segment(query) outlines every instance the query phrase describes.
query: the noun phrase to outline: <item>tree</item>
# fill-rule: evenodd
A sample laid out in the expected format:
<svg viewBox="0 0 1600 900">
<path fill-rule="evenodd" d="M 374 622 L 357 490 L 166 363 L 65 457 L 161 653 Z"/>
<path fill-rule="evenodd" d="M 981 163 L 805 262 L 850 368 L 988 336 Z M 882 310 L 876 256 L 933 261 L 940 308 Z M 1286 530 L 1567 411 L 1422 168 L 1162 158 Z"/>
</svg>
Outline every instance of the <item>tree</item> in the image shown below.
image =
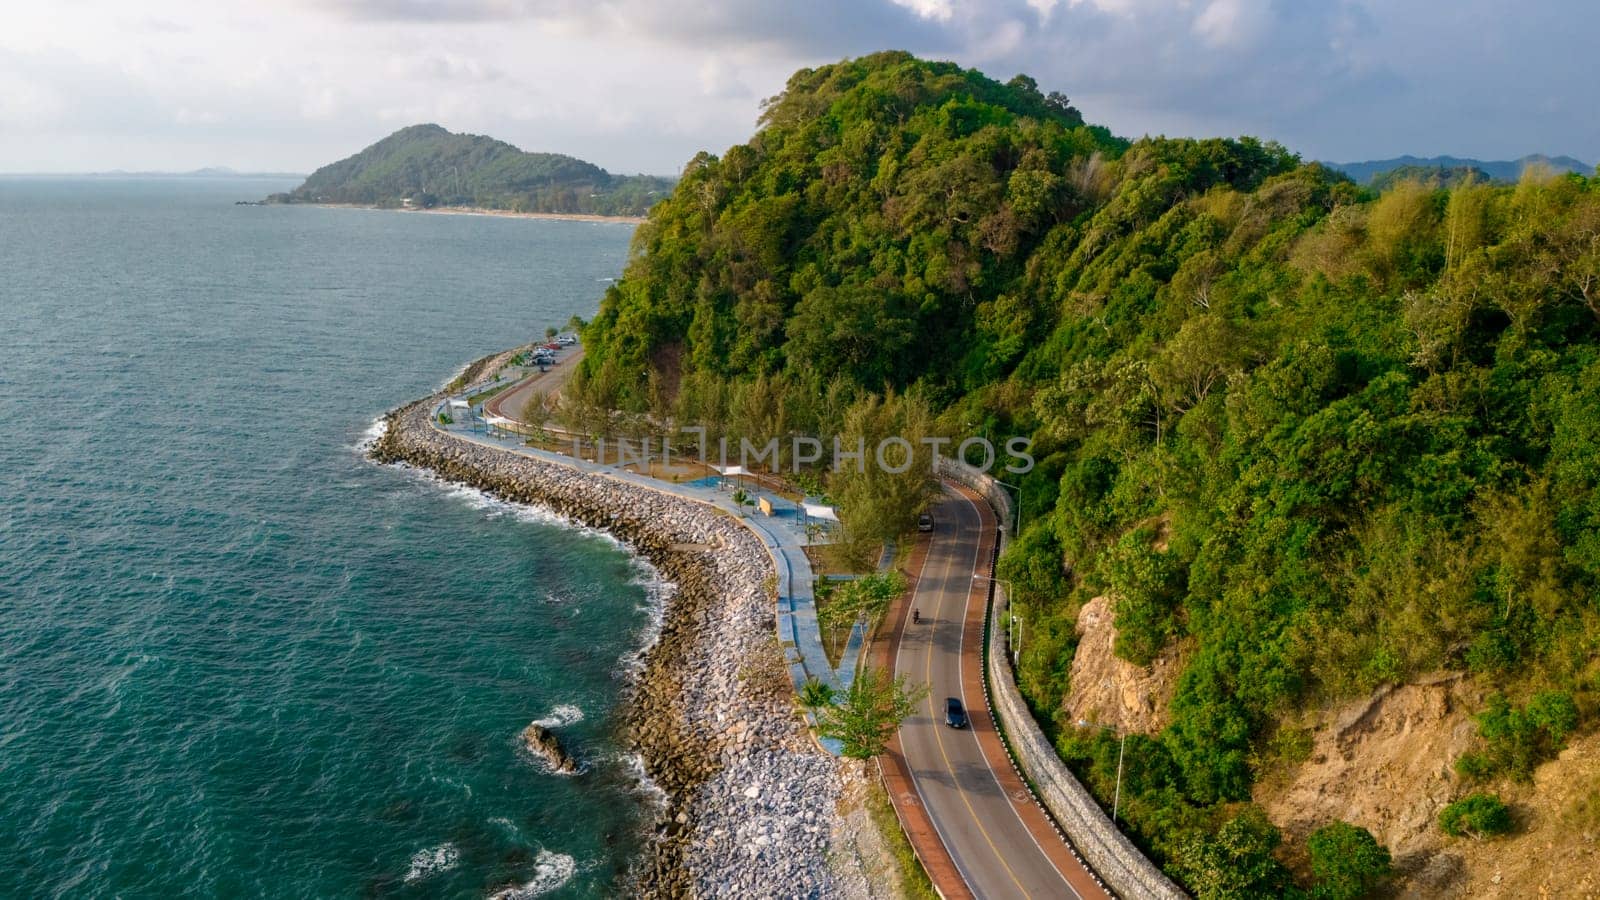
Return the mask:
<svg viewBox="0 0 1600 900">
<path fill-rule="evenodd" d="M 1441 830 L 1453 837 L 1469 836 L 1479 840 L 1509 832 L 1513 825 L 1508 807 L 1494 794 L 1478 793 L 1469 795 L 1446 806 L 1440 813 L 1439 822 Z"/>
<path fill-rule="evenodd" d="M 886 611 L 891 602 L 905 592 L 906 584 L 904 577 L 897 571 L 870 573 L 853 581 L 845 582 L 836 587 L 830 602 L 822 609 L 820 617 L 822 626 L 829 627 L 851 624 L 858 620 L 863 621 L 870 630 Z"/>
<path fill-rule="evenodd" d="M 1377 883 L 1391 872 L 1391 855 L 1368 830 L 1342 821 L 1335 821 L 1312 832 L 1307 839 L 1307 848 L 1315 881 L 1313 897 L 1323 900 L 1355 900 L 1369 893 Z"/>
<path fill-rule="evenodd" d="M 885 671 L 867 666 L 859 672 L 841 701 L 823 709 L 819 716 L 819 730 L 823 736 L 841 741 L 844 756 L 859 759 L 869 759 L 881 753 L 902 722 L 916 711 L 917 705 L 928 695 L 927 685 L 912 686 L 905 676 L 890 677 Z"/>
<path fill-rule="evenodd" d="M 751 503 L 750 496 L 742 489 L 735 490 L 731 497 L 737 508 L 741 516 L 743 516 L 745 507 Z"/>
<path fill-rule="evenodd" d="M 815 543 L 816 539 L 822 535 L 826 530 L 824 526 L 819 523 L 808 521 L 804 527 L 804 531 L 808 545 Z"/>
<path fill-rule="evenodd" d="M 1258 807 L 1250 806 L 1220 827 L 1214 835 L 1199 835 L 1191 838 L 1179 848 L 1177 864 L 1198 900 L 1240 900 L 1281 896 L 1290 885 L 1287 869 L 1272 855 L 1281 841 L 1281 833 Z"/>
<path fill-rule="evenodd" d="M 916 517 L 925 506 L 934 484 L 931 468 L 931 454 L 923 439 L 933 433 L 928 403 L 919 395 L 890 394 L 886 397 L 869 396 L 848 408 L 840 440 L 841 450 L 864 452 L 860 464 L 845 462 L 828 477 L 830 492 L 837 501 L 848 540 L 861 547 L 894 539 L 915 527 Z"/>
<path fill-rule="evenodd" d="M 535 392 L 526 401 L 521 412 L 523 422 L 533 428 L 540 436 L 544 435 L 546 426 L 552 417 L 551 411 L 548 404 L 548 396 L 543 392 Z"/>
<path fill-rule="evenodd" d="M 1155 536 L 1149 529 L 1136 529 L 1126 535 L 1101 557 L 1102 574 L 1115 599 L 1116 653 L 1122 658 L 1140 665 L 1149 665 L 1180 628 L 1173 617 L 1183 588 L 1183 571 L 1171 553 L 1156 551 L 1152 546 Z"/>
</svg>

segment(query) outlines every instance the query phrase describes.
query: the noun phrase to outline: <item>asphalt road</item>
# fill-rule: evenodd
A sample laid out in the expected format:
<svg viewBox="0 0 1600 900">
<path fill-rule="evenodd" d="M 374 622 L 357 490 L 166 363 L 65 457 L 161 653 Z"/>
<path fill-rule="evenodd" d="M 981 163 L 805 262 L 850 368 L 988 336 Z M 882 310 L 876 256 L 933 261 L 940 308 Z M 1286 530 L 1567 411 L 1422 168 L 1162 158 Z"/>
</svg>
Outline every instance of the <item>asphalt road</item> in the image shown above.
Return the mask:
<svg viewBox="0 0 1600 900">
<path fill-rule="evenodd" d="M 579 346 L 559 352 L 560 362 L 545 373 L 536 373 L 517 385 L 492 398 L 485 403 L 486 411 L 494 415 L 498 415 L 518 421 L 523 421 L 523 410 L 531 396 L 536 392 L 542 392 L 548 395 L 557 393 L 583 356 L 583 348 Z"/>
<path fill-rule="evenodd" d="M 935 530 L 912 602 L 921 615 L 920 624 L 905 623 L 895 660 L 896 672 L 930 687 L 929 697 L 918 714 L 907 720 L 900 731 L 901 749 L 922 803 L 969 889 L 979 898 L 1080 898 L 1051 857 L 1062 857 L 1062 846 L 1047 853 L 1008 797 L 981 746 L 975 729 L 992 729 L 979 678 L 981 648 L 967 645 L 973 637 L 964 634 L 970 604 L 984 603 L 986 583 L 974 584 L 974 573 L 987 574 L 986 560 L 980 559 L 980 515 L 970 500 L 948 493 L 934 511 Z M 974 722 L 968 729 L 954 730 L 944 724 L 945 699 L 959 696 Z"/>
</svg>

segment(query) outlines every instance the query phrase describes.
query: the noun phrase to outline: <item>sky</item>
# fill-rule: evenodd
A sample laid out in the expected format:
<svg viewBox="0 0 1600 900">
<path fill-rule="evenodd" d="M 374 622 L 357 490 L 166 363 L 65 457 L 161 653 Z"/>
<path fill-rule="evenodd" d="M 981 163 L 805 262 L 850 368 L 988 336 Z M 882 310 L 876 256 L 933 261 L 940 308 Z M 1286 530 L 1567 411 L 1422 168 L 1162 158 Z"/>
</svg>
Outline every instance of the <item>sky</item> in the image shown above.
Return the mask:
<svg viewBox="0 0 1600 900">
<path fill-rule="evenodd" d="M 1048 0 L 203 0 L 7 0 L 0 30 L 0 172 L 175 171 L 218 165 L 245 171 L 308 172 L 412 123 L 435 122 L 452 130 L 488 134 L 530 150 L 568 153 L 621 173 L 675 174 L 701 148 L 718 152 L 751 136 L 762 99 L 778 93 L 792 72 L 881 49 L 901 49 L 979 69 L 1001 81 L 1022 72 L 1069 96 L 1088 119 L 1124 136 L 1258 136 L 1277 140 L 1309 159 L 1351 161 L 1410 154 L 1506 159 L 1537 152 L 1600 160 L 1600 120 L 1593 97 L 1592 0 Z"/>
</svg>

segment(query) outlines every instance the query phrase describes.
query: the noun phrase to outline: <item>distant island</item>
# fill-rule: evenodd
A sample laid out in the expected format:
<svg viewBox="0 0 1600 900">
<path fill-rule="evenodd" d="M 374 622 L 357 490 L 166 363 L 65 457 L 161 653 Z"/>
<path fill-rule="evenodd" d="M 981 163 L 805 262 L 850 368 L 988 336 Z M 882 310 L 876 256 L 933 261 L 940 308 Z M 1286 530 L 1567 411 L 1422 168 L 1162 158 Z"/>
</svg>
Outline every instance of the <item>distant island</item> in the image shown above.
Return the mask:
<svg viewBox="0 0 1600 900">
<path fill-rule="evenodd" d="M 643 175 L 615 175 L 591 163 L 561 154 L 528 152 L 488 136 L 453 133 L 436 124 L 420 124 L 401 129 L 352 156 L 319 168 L 293 191 L 268 196 L 266 203 L 348 204 L 384 208 L 446 209 L 461 208 L 508 212 L 616 216 L 641 216 L 673 187 L 674 179 Z"/>
<path fill-rule="evenodd" d="M 1480 181 L 1510 183 L 1518 181 L 1524 170 L 1531 166 L 1541 166 L 1558 173 L 1594 174 L 1595 166 L 1568 156 L 1548 156 L 1541 154 L 1531 154 L 1516 160 L 1487 161 L 1449 156 L 1423 158 L 1407 155 L 1390 159 L 1345 163 L 1323 163 L 1328 167 L 1344 173 L 1359 184 L 1382 188 L 1395 181 L 1414 180 L 1448 187 L 1472 177 Z"/>
</svg>

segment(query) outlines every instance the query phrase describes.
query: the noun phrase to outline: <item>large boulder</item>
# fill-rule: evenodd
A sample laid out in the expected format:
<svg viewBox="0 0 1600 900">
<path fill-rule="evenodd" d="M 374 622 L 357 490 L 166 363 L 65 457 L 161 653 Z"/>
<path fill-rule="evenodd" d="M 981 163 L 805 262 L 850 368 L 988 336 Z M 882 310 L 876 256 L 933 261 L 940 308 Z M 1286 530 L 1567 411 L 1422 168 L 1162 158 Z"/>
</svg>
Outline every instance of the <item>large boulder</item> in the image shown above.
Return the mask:
<svg viewBox="0 0 1600 900">
<path fill-rule="evenodd" d="M 545 727 L 536 722 L 528 725 L 521 734 L 521 740 L 529 752 L 545 760 L 555 772 L 562 774 L 575 774 L 579 769 L 577 761 L 568 753 L 554 733 Z"/>
</svg>

